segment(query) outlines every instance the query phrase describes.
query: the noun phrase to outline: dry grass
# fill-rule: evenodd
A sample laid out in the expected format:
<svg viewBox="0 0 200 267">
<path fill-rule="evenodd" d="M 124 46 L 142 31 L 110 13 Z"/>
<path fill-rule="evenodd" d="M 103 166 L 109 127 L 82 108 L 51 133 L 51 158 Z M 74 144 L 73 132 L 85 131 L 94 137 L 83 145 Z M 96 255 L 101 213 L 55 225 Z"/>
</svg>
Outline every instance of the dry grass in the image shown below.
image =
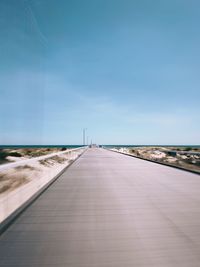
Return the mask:
<svg viewBox="0 0 200 267">
<path fill-rule="evenodd" d="M 22 170 L 26 170 L 24 169 L 28 170 L 32 170 L 30 171 L 36 170 L 36 168 L 28 165 L 21 165 L 23 166 L 19 166 L 15 167 L 15 170 L 21 171 Z"/>
<path fill-rule="evenodd" d="M 24 174 L 18 173 L 13 174 L 9 173 L 3 173 L 5 174 L 0 174 L 0 194 L 6 192 L 4 191 L 9 191 L 13 190 L 22 185 L 29 182 L 29 181 L 28 177 Z"/>
<path fill-rule="evenodd" d="M 22 148 L 14 149 L 12 148 L 0 149 L 0 164 L 2 164 L 14 161 L 19 159 L 20 158 L 24 159 L 25 158 L 32 158 L 50 154 L 53 153 L 67 150 L 67 148 L 63 147 L 61 148 Z"/>
<path fill-rule="evenodd" d="M 62 164 L 62 162 L 63 164 L 66 160 L 67 159 L 60 156 L 56 156 L 42 160 L 38 161 L 41 162 L 39 163 L 45 166 L 51 166 L 55 164 L 56 163 Z"/>
<path fill-rule="evenodd" d="M 129 149 L 129 152 L 136 156 L 143 157 L 141 158 L 147 159 L 154 160 L 152 161 L 164 163 L 174 166 L 181 167 L 186 169 L 195 171 L 200 172 L 200 156 L 198 155 L 195 156 L 191 154 L 181 154 L 181 155 L 174 153 L 168 152 L 169 148 L 163 147 L 140 147 L 136 148 L 133 148 Z M 170 149 L 172 149 L 176 151 L 186 152 L 191 151 L 199 152 L 199 149 L 192 148 L 188 147 L 176 148 L 178 147 L 170 147 Z M 162 153 L 163 157 L 159 157 L 159 153 L 158 152 Z"/>
<path fill-rule="evenodd" d="M 30 180 L 31 175 L 36 174 L 38 171 L 38 169 L 34 167 L 27 165 L 23 165 L 25 166 L 19 166 L 9 170 L 3 171 L 5 172 L 0 173 L 0 194 L 5 192 L 7 191 L 11 191 L 19 187 L 20 186 L 25 184 L 29 182 Z"/>
<path fill-rule="evenodd" d="M 2 171 L 0 174 L 0 194 L 6 193 L 12 191 L 21 186 L 33 180 L 43 176 L 48 175 L 50 170 L 56 170 L 56 168 L 60 168 L 62 164 L 65 165 L 65 163 L 69 160 L 66 156 L 62 155 L 63 156 L 53 156 L 53 157 L 38 161 L 32 164 L 28 165 L 24 165 Z M 55 152 L 55 149 L 50 149 L 46 148 L 48 149 L 35 149 L 33 152 L 33 149 L 20 149 L 19 148 L 18 153 L 24 157 L 24 153 L 28 156 L 35 156 L 39 156 L 50 153 Z M 2 159 L 5 159 L 6 157 L 11 151 L 4 151 L 2 154 Z M 65 147 L 58 150 L 61 150 L 65 151 Z"/>
</svg>

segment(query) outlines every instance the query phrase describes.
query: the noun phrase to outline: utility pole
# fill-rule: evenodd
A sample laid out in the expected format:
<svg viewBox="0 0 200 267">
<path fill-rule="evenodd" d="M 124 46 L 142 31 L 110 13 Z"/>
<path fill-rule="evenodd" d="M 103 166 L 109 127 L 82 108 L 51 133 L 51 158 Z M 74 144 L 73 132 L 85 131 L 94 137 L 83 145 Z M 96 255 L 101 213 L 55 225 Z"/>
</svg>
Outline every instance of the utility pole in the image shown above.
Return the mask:
<svg viewBox="0 0 200 267">
<path fill-rule="evenodd" d="M 87 147 L 89 143 L 88 144 L 89 137 L 87 135 Z"/>
<path fill-rule="evenodd" d="M 83 146 L 85 146 L 85 133 L 87 129 L 88 128 L 83 128 Z"/>
</svg>

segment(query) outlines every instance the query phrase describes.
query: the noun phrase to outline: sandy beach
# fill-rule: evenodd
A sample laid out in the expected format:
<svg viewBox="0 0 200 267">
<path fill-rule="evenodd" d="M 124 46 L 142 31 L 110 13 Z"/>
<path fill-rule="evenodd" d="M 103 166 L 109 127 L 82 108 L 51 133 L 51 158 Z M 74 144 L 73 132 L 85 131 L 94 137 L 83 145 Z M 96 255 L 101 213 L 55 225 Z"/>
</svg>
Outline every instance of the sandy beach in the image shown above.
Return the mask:
<svg viewBox="0 0 200 267">
<path fill-rule="evenodd" d="M 112 149 L 123 153 L 132 155 L 137 157 L 146 159 L 157 162 L 162 163 L 173 166 L 182 168 L 188 170 L 198 172 L 200 173 L 200 148 L 188 147 L 180 147 L 172 146 L 166 147 L 162 146 L 158 147 L 148 146 L 147 147 L 143 146 L 144 147 L 116 147 Z"/>
</svg>

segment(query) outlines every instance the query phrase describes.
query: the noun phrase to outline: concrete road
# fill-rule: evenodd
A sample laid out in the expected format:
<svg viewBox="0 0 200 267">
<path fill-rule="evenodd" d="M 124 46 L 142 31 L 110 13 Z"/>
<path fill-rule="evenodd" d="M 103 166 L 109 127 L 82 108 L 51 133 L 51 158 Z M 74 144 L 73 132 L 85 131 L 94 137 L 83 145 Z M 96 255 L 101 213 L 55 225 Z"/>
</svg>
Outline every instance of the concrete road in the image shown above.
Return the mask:
<svg viewBox="0 0 200 267">
<path fill-rule="evenodd" d="M 15 221 L 1 237 L 0 242 L 0 266 L 19 267 L 115 267 L 138 267 L 142 266 L 149 267 L 200 267 L 200 176 L 187 172 L 149 162 L 101 149 L 90 149 L 84 154 Z"/>
</svg>

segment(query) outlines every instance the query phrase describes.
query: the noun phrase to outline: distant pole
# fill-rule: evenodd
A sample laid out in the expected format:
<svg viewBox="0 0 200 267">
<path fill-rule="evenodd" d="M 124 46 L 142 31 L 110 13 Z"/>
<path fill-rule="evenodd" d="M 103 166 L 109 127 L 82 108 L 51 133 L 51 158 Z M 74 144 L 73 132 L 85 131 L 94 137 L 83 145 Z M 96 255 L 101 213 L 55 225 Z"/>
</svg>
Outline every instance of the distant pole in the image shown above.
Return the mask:
<svg viewBox="0 0 200 267">
<path fill-rule="evenodd" d="M 83 146 L 85 146 L 85 133 L 87 129 L 88 128 L 83 128 Z"/>
<path fill-rule="evenodd" d="M 87 147 L 89 143 L 88 144 L 89 137 L 87 135 Z"/>
</svg>

